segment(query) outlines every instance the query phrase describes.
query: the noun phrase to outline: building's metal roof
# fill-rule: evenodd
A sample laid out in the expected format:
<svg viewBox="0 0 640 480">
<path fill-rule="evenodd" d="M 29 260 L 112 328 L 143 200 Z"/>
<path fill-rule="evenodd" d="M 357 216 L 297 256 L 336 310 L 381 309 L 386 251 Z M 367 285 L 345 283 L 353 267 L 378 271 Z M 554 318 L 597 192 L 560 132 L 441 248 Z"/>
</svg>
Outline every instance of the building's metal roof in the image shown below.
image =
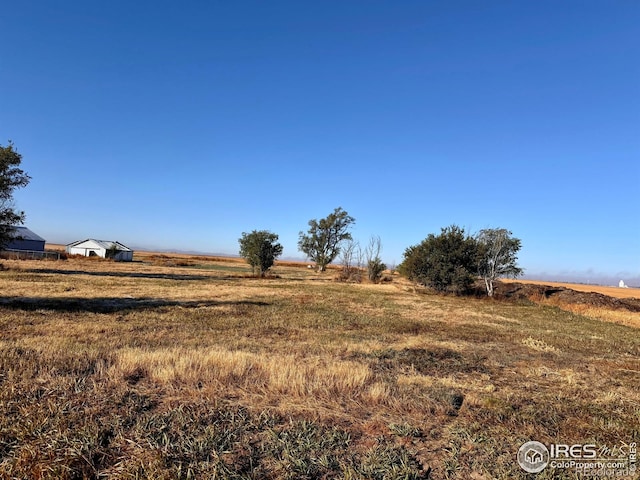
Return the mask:
<svg viewBox="0 0 640 480">
<path fill-rule="evenodd" d="M 41 237 L 26 227 L 20 226 L 13 227 L 14 233 L 13 238 L 21 240 L 40 241 L 45 242 L 45 239 Z"/>
<path fill-rule="evenodd" d="M 123 251 L 133 251 L 129 248 L 119 242 L 115 241 L 108 241 L 93 239 L 90 238 L 70 243 L 66 247 L 73 247 L 78 246 L 86 242 L 93 242 L 103 248 L 107 250 L 115 246 L 118 250 Z"/>
</svg>

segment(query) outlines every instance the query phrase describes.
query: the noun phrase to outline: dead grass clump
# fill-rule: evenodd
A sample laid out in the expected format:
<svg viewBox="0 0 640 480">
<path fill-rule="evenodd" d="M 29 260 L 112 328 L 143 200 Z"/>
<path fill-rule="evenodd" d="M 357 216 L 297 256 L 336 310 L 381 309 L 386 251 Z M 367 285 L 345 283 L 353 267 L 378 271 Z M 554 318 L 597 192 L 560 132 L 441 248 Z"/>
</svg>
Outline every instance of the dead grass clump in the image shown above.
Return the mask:
<svg viewBox="0 0 640 480">
<path fill-rule="evenodd" d="M 537 351 L 546 352 L 556 353 L 559 351 L 553 346 L 548 344 L 542 340 L 531 338 L 533 337 L 528 337 L 520 342 L 526 346 L 532 349 Z"/>
<path fill-rule="evenodd" d="M 115 360 L 109 372 L 110 376 L 115 379 L 122 378 L 129 382 L 133 381 L 138 382 L 145 377 L 160 384 L 173 385 L 183 384 L 194 385 L 202 382 L 239 385 L 246 388 L 249 384 L 257 384 L 258 359 L 257 355 L 245 352 L 224 350 L 220 349 L 194 350 L 176 347 L 172 348 L 145 349 L 133 348 L 122 349 L 117 352 Z"/>
<path fill-rule="evenodd" d="M 181 348 L 147 350 L 143 349 L 124 349 L 117 352 L 114 363 L 108 373 L 114 380 L 123 379 L 132 385 L 145 378 L 162 385 L 170 386 L 214 384 L 233 389 L 294 397 L 325 398 L 352 398 L 361 396 L 367 389 L 372 380 L 372 373 L 368 366 L 352 361 L 327 361 L 318 357 L 302 358 L 289 355 L 275 355 L 271 356 L 241 351 L 232 351 L 224 349 L 190 350 Z"/>
<path fill-rule="evenodd" d="M 344 266 L 340 270 L 338 274 L 335 278 L 338 282 L 355 283 L 361 283 L 364 277 L 364 270 L 358 267 Z"/>
<path fill-rule="evenodd" d="M 372 378 L 371 370 L 366 366 L 356 362 L 346 361 L 328 361 L 318 358 L 306 361 L 289 356 L 280 358 L 274 357 L 270 358 L 265 364 L 266 369 L 269 373 L 268 384 L 267 388 L 278 393 L 297 396 L 308 396 L 330 398 L 340 397 L 345 398 L 352 398 L 360 395 L 368 385 Z"/>
<path fill-rule="evenodd" d="M 393 395 L 393 390 L 389 383 L 381 381 L 376 381 L 370 385 L 363 395 L 364 400 L 371 406 L 384 405 L 388 405 Z"/>
</svg>

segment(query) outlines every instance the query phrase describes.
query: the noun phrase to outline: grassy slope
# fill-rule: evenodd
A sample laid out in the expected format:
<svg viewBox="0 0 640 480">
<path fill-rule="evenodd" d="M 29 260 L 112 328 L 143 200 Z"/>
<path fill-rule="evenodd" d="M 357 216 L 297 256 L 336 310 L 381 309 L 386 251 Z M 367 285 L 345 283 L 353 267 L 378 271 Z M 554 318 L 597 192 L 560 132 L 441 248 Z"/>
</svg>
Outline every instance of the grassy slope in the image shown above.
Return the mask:
<svg viewBox="0 0 640 480">
<path fill-rule="evenodd" d="M 560 287 L 569 288 L 576 291 L 585 292 L 593 292 L 602 294 L 616 298 L 640 298 L 640 289 L 632 287 L 622 288 L 615 286 L 608 286 L 559 282 L 540 281 L 532 280 L 516 280 L 504 279 L 503 282 L 522 282 L 539 285 L 545 285 L 553 287 Z"/>
<path fill-rule="evenodd" d="M 389 285 L 344 285 L 300 267 L 278 266 L 279 278 L 263 280 L 244 279 L 236 261 L 186 260 L 147 256 L 145 265 L 79 260 L 64 262 L 4 262 L 10 269 L 0 273 L 0 477 L 5 478 L 271 478 L 426 478 L 431 467 L 431 478 L 528 478 L 514 462 L 518 447 L 527 440 L 608 445 L 637 440 L 640 429 L 640 336 L 637 329 L 576 315 L 554 307 L 421 295 L 398 280 Z M 536 478 L 553 477 L 551 469 Z"/>
</svg>

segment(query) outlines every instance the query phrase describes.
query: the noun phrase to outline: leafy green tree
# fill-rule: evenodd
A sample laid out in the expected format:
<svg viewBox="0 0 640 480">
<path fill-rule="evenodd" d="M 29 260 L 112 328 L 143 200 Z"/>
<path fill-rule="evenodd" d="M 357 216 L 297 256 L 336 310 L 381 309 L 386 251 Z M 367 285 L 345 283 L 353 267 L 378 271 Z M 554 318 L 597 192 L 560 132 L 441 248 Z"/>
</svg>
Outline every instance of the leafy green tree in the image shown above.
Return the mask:
<svg viewBox="0 0 640 480">
<path fill-rule="evenodd" d="M 322 272 L 326 270 L 326 266 L 334 260 L 339 255 L 341 242 L 348 240 L 352 240 L 352 235 L 348 231 L 351 225 L 355 223 L 355 219 L 339 206 L 329 215 L 325 218 L 318 220 L 313 219 L 308 222 L 310 228 L 307 233 L 299 232 L 299 239 L 298 244 L 299 250 L 316 263 L 318 270 Z"/>
<path fill-rule="evenodd" d="M 440 235 L 429 234 L 427 238 L 417 245 L 409 247 L 405 250 L 403 263 L 399 266 L 399 271 L 411 280 L 421 283 L 441 292 L 451 292 L 459 294 L 469 289 L 474 280 L 477 261 L 477 244 L 474 238 L 467 235 L 463 229 L 455 225 L 441 229 Z"/>
<path fill-rule="evenodd" d="M 494 292 L 494 284 L 495 280 L 501 277 L 511 277 L 515 278 L 523 273 L 523 270 L 517 266 L 517 254 L 521 247 L 521 242 L 519 239 L 512 237 L 512 232 L 508 230 L 500 228 L 501 229 L 483 229 L 477 234 L 476 239 L 478 246 L 478 273 L 484 280 L 488 296 L 493 296 Z"/>
<path fill-rule="evenodd" d="M 25 173 L 20 167 L 22 156 L 15 149 L 10 141 L 6 147 L 0 145 L 0 249 L 4 248 L 12 239 L 14 234 L 14 226 L 24 223 L 25 216 L 25 212 L 19 212 L 14 209 L 13 196 L 15 189 L 24 187 L 30 182 L 30 176 Z"/>
<path fill-rule="evenodd" d="M 265 230 L 254 230 L 250 233 L 242 232 L 242 237 L 238 240 L 240 245 L 240 256 L 246 259 L 251 266 L 254 274 L 259 274 L 260 277 L 264 277 L 266 273 L 273 265 L 277 257 L 281 255 L 283 251 L 282 245 L 277 243 L 278 235 Z"/>
</svg>

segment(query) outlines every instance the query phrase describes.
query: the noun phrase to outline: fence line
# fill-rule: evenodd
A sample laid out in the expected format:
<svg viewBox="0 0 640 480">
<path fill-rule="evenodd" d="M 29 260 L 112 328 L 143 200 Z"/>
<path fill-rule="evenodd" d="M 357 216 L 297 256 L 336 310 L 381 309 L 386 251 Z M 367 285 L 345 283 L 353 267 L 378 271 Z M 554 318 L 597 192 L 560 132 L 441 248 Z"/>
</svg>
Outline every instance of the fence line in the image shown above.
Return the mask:
<svg viewBox="0 0 640 480">
<path fill-rule="evenodd" d="M 37 251 L 25 250 L 7 249 L 0 252 L 0 257 L 8 259 L 51 259 L 60 260 L 60 253 L 51 251 Z"/>
</svg>

